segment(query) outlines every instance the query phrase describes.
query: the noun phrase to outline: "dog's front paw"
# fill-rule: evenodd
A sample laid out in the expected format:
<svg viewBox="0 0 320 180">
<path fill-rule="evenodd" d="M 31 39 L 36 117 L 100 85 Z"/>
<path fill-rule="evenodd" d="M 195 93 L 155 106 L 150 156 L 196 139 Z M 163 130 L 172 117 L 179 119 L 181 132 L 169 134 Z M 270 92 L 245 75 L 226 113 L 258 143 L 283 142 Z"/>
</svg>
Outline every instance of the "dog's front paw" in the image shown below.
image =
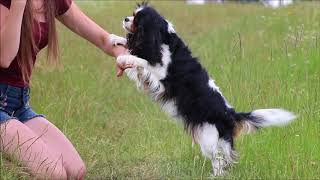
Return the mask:
<svg viewBox="0 0 320 180">
<path fill-rule="evenodd" d="M 135 67 L 146 67 L 147 65 L 147 61 L 145 60 L 132 55 L 122 55 L 117 57 L 117 64 L 122 66 Z"/>
<path fill-rule="evenodd" d="M 127 43 L 127 39 L 113 34 L 110 34 L 109 37 L 109 41 L 112 45 L 116 46 L 117 45 L 121 45 L 125 46 Z"/>
<path fill-rule="evenodd" d="M 133 58 L 134 60 L 135 57 L 131 55 L 121 55 L 117 57 L 116 62 L 116 63 L 122 67 L 126 66 L 129 67 L 133 67 L 134 62 Z"/>
</svg>

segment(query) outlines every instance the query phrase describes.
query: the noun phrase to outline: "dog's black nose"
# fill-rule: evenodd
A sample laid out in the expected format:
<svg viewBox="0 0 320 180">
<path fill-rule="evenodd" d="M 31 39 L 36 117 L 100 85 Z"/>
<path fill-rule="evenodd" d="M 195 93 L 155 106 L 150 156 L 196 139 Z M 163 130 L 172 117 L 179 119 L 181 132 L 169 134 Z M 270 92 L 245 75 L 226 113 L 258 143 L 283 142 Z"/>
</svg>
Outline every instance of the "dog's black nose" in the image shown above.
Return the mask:
<svg viewBox="0 0 320 180">
<path fill-rule="evenodd" d="M 129 22 L 130 21 L 128 17 L 127 16 L 124 20 L 125 22 Z"/>
</svg>

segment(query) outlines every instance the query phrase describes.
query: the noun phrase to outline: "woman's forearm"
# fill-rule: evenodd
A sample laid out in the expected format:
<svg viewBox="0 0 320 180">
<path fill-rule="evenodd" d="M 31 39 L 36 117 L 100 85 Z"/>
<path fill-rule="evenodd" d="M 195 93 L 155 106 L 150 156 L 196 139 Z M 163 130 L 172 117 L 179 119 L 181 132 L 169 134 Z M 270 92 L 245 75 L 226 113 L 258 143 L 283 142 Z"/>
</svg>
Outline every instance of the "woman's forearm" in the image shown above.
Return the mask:
<svg viewBox="0 0 320 180">
<path fill-rule="evenodd" d="M 113 46 L 109 40 L 109 33 L 107 32 L 88 17 L 78 8 L 74 2 L 73 3 L 70 8 L 65 14 L 58 18 L 61 22 L 74 32 L 95 45 L 106 53 L 110 55 L 115 57 L 124 52 L 124 48 L 120 46 Z"/>
<path fill-rule="evenodd" d="M 16 55 L 17 55 L 19 49 L 21 32 L 21 28 L 24 10 L 27 3 L 23 0 L 21 1 L 12 1 L 10 9 L 8 14 L 5 19 L 5 20 L 2 24 L 1 22 L 0 31 L 0 37 L 1 35 L 0 42 L 0 66 L 3 68 L 8 68 Z"/>
</svg>

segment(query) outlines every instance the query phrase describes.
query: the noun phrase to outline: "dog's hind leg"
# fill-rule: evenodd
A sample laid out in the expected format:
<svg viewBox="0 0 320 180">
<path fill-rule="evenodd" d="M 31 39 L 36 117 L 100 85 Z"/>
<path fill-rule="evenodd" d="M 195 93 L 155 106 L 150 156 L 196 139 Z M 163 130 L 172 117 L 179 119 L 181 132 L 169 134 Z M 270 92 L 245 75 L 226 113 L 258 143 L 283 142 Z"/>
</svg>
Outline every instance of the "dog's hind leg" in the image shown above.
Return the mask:
<svg viewBox="0 0 320 180">
<path fill-rule="evenodd" d="M 229 168 L 235 163 L 238 156 L 236 151 L 233 148 L 232 141 L 228 141 L 224 139 L 219 139 L 218 145 L 220 156 L 220 161 L 214 163 L 219 163 L 221 168 L 223 168 L 225 170 Z"/>
<path fill-rule="evenodd" d="M 223 164 L 224 166 L 223 157 L 220 156 L 218 143 L 219 139 L 219 134 L 217 129 L 215 125 L 207 123 L 206 123 L 201 126 L 202 127 L 197 128 L 193 135 L 195 140 L 200 146 L 202 152 L 204 156 L 210 159 L 212 163 L 213 173 L 214 176 L 219 176 L 224 174 L 224 171 Z"/>
</svg>

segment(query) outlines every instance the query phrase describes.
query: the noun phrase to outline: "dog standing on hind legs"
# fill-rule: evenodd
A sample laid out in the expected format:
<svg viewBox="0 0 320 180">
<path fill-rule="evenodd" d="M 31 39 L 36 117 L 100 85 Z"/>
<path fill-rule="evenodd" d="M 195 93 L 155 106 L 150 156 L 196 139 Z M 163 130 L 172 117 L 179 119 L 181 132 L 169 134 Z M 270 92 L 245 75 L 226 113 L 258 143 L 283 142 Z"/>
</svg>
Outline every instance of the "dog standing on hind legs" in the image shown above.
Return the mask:
<svg viewBox="0 0 320 180">
<path fill-rule="evenodd" d="M 194 142 L 200 145 L 203 155 L 210 159 L 212 163 L 213 175 L 218 176 L 224 175 L 227 169 L 235 163 L 237 156 L 234 146 L 235 137 L 241 133 L 249 133 L 263 127 L 285 125 L 292 121 L 296 117 L 293 113 L 280 109 L 261 109 L 246 113 L 240 113 L 235 111 L 233 107 L 229 104 L 212 78 L 210 78 L 207 72 L 192 54 L 186 45 L 178 36 L 172 24 L 161 16 L 156 10 L 145 3 L 139 4 L 137 8 L 133 13 L 133 16 L 125 18 L 123 22 L 124 29 L 128 32 L 127 39 L 115 36 L 111 36 L 110 41 L 114 44 L 122 44 L 126 43 L 131 55 L 125 55 L 117 57 L 117 64 L 123 66 L 128 77 L 136 82 L 138 88 L 150 96 L 154 101 L 159 103 L 164 111 L 174 118 L 181 120 L 186 130 L 192 137 Z"/>
</svg>

